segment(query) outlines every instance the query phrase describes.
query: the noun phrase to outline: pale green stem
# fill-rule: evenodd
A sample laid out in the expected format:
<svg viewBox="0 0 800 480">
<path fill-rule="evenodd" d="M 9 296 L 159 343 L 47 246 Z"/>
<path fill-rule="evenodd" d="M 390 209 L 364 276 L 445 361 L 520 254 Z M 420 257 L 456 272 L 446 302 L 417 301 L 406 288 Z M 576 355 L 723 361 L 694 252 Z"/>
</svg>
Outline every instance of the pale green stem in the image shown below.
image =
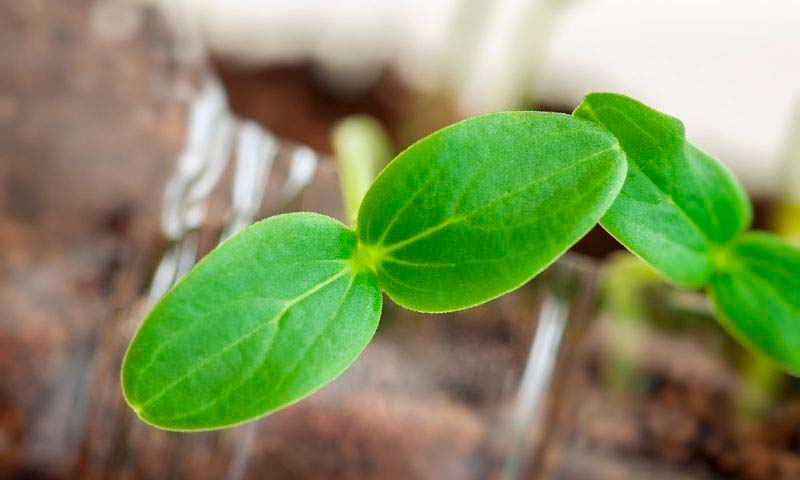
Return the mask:
<svg viewBox="0 0 800 480">
<path fill-rule="evenodd" d="M 608 261 L 601 277 L 601 291 L 604 309 L 610 315 L 609 354 L 609 368 L 606 374 L 606 379 L 613 388 L 627 390 L 635 385 L 637 376 L 636 361 L 641 355 L 641 339 L 643 331 L 643 324 L 646 320 L 647 311 L 643 297 L 644 291 L 647 286 L 661 281 L 653 270 L 633 255 L 626 253 L 612 255 Z"/>
<path fill-rule="evenodd" d="M 332 141 L 334 153 L 337 163 L 343 202 L 349 223 L 355 227 L 359 206 L 364 196 L 377 175 L 393 156 L 393 147 L 386 131 L 377 120 L 369 116 L 359 115 L 349 117 L 339 122 L 333 130 Z"/>
<path fill-rule="evenodd" d="M 794 120 L 790 125 L 789 132 L 784 149 L 782 168 L 780 172 L 780 189 L 776 198 L 775 214 L 772 220 L 772 226 L 776 232 L 796 242 L 800 242 L 800 104 L 796 106 Z"/>
<path fill-rule="evenodd" d="M 748 354 L 742 366 L 742 387 L 738 395 L 735 408 L 738 416 L 746 422 L 756 423 L 767 410 L 767 408 L 777 396 L 783 384 L 785 375 L 766 358 L 756 354 Z"/>
</svg>

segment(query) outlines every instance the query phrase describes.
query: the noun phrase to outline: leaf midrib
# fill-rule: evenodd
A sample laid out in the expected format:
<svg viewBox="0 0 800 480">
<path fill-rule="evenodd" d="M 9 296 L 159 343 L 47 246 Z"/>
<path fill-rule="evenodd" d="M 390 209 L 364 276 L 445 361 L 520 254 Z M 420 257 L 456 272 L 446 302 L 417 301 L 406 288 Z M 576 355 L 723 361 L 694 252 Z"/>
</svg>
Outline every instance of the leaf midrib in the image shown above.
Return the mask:
<svg viewBox="0 0 800 480">
<path fill-rule="evenodd" d="M 430 177 L 426 178 L 416 191 L 412 194 L 401 208 L 400 207 L 389 223 L 384 229 L 376 244 L 382 244 L 388 234 L 401 216 L 419 195 L 444 171 L 447 164 L 446 160 L 442 160 L 440 165 L 430 174 Z"/>
<path fill-rule="evenodd" d="M 601 177 L 601 180 L 585 190 L 570 202 L 562 205 L 560 208 L 549 210 L 547 214 L 535 217 L 528 221 L 523 223 L 491 229 L 470 224 L 471 228 L 495 231 L 499 230 L 523 228 L 529 228 L 533 225 L 556 216 L 578 204 L 597 191 L 600 190 L 605 183 Z M 464 260 L 450 263 L 438 262 L 419 262 L 412 260 L 402 259 L 392 256 L 390 252 L 381 258 L 387 263 L 392 263 L 400 265 L 440 268 L 470 264 L 491 263 L 529 254 L 529 250 L 524 250 L 507 256 L 477 260 Z"/>
<path fill-rule="evenodd" d="M 139 376 L 143 375 L 157 360 L 162 351 L 180 339 L 181 335 L 191 330 L 200 321 L 192 321 L 175 331 L 166 339 L 151 353 L 149 361 L 143 366 L 136 371 Z M 289 266 L 322 263 L 334 263 L 347 264 L 348 260 L 344 259 L 319 259 L 300 262 L 282 264 Z M 286 299 L 262 296 L 259 296 L 259 300 L 266 301 L 273 301 L 283 303 L 290 301 Z M 251 301 L 250 297 L 237 300 L 226 304 L 227 305 L 234 305 Z"/>
<path fill-rule="evenodd" d="M 171 382 L 159 391 L 139 405 L 131 404 L 131 407 L 138 413 L 142 412 L 146 407 L 163 396 L 174 388 L 180 383 L 204 367 L 214 359 L 234 348 L 260 332 L 267 327 L 277 323 L 279 325 L 281 318 L 288 312 L 290 308 L 322 289 L 334 282 L 339 278 L 351 271 L 350 267 L 348 266 L 335 274 L 324 281 L 317 284 L 293 299 L 286 302 L 284 306 L 276 315 L 260 324 L 224 347 L 210 355 Z"/>
<path fill-rule="evenodd" d="M 299 357 L 299 359 L 292 368 L 283 378 L 280 383 L 274 386 L 270 392 L 270 394 L 279 390 L 285 384 L 289 377 L 295 374 L 305 357 L 318 342 L 322 336 L 329 328 L 332 320 L 337 317 L 349 294 L 355 280 L 354 274 L 344 292 L 340 301 L 333 313 L 326 321 L 325 325 L 315 337 L 306 349 Z M 260 371 L 258 367 L 242 379 L 233 387 L 223 394 L 218 396 L 209 402 L 189 412 L 184 412 L 179 415 L 165 419 L 162 421 L 172 422 L 195 415 L 212 407 L 221 401 L 228 398 L 249 381 Z M 269 356 L 269 350 L 265 355 Z M 255 401 L 261 401 L 262 397 Z"/>
<path fill-rule="evenodd" d="M 536 179 L 513 191 L 505 193 L 480 206 L 469 212 L 449 217 L 440 223 L 424 230 L 406 239 L 387 245 L 381 244 L 374 248 L 378 251 L 380 255 L 385 255 L 397 250 L 405 246 L 420 240 L 448 227 L 454 224 L 461 223 L 484 210 L 489 208 L 500 202 L 518 195 L 569 170 L 616 149 L 620 149 L 619 143 L 615 143 L 606 149 L 601 150 L 568 165 L 556 169 L 544 176 Z"/>
<path fill-rule="evenodd" d="M 739 261 L 734 263 L 737 268 L 728 269 L 728 273 L 735 276 L 748 277 L 753 280 L 771 293 L 771 296 L 780 304 L 800 318 L 800 305 L 796 305 L 784 299 L 780 291 L 771 283 L 756 272 L 747 267 L 747 262 L 752 261 L 748 258 L 745 262 Z"/>
</svg>

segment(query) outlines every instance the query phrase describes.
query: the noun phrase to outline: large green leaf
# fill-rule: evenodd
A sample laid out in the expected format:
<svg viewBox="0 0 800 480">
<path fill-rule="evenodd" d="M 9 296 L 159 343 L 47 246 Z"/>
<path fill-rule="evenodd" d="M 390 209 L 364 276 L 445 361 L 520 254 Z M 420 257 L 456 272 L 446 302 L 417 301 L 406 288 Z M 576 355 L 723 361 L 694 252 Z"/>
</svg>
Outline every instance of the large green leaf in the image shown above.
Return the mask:
<svg viewBox="0 0 800 480">
<path fill-rule="evenodd" d="M 290 214 L 270 218 L 241 231 L 208 255 L 156 305 L 139 329 L 128 350 L 122 369 L 122 386 L 127 401 L 144 421 L 165 429 L 196 430 L 223 427 L 249 420 L 294 402 L 335 378 L 356 358 L 375 333 L 380 314 L 381 296 L 374 274 L 361 269 L 351 261 L 356 247 L 355 233 L 333 219 L 315 214 Z"/>
<path fill-rule="evenodd" d="M 711 272 L 711 252 L 750 226 L 752 213 L 748 197 L 735 177 L 721 164 L 686 141 L 683 124 L 679 120 L 654 110 L 635 100 L 618 94 L 596 93 L 587 96 L 573 114 L 600 124 L 616 136 L 626 154 L 629 164 L 628 176 L 621 193 L 601 221 L 604 228 L 628 248 L 653 266 L 668 279 L 681 286 L 698 287 L 705 285 Z"/>
<path fill-rule="evenodd" d="M 744 234 L 727 248 L 719 251 L 715 258 L 715 270 L 711 277 L 708 290 L 717 308 L 721 323 L 742 343 L 763 354 L 796 375 L 800 373 L 800 250 L 769 234 L 754 232 Z"/>
<path fill-rule="evenodd" d="M 362 260 L 376 270 L 383 290 L 400 305 L 414 310 L 430 312 L 452 311 L 482 303 L 520 286 L 551 263 L 593 227 L 612 202 L 624 182 L 627 164 L 615 137 L 592 123 L 562 114 L 534 112 L 507 112 L 473 118 L 440 130 L 406 149 L 380 174 L 364 198 L 358 217 L 359 248 Z"/>
</svg>

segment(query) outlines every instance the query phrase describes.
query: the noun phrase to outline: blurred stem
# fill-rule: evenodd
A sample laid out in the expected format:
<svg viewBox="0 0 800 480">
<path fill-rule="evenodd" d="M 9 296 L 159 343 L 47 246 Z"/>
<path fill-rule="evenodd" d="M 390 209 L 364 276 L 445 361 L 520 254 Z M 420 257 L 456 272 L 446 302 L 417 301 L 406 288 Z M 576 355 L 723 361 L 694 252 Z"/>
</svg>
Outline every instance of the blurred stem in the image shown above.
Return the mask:
<svg viewBox="0 0 800 480">
<path fill-rule="evenodd" d="M 800 243 L 800 104 L 795 109 L 794 119 L 790 126 L 784 149 L 784 157 L 780 174 L 780 189 L 776 198 L 776 204 L 771 226 L 779 234 Z"/>
<path fill-rule="evenodd" d="M 779 201 L 776 206 L 775 217 L 775 229 L 777 233 L 797 243 L 800 243 L 800 203 L 796 204 L 785 201 Z M 800 189 L 800 185 L 798 185 L 797 189 Z"/>
<path fill-rule="evenodd" d="M 654 270 L 636 257 L 627 253 L 617 253 L 610 257 L 601 276 L 601 292 L 604 310 L 610 315 L 609 350 L 609 368 L 605 376 L 610 385 L 618 389 L 627 390 L 635 386 L 637 376 L 636 363 L 640 355 L 642 328 L 641 323 L 647 314 L 644 296 L 645 289 L 650 285 L 661 282 Z"/>
<path fill-rule="evenodd" d="M 355 226 L 359 207 L 362 199 L 372 182 L 380 171 L 392 158 L 393 147 L 390 139 L 386 131 L 378 121 L 372 117 L 364 115 L 358 115 L 345 118 L 334 127 L 332 138 L 333 149 L 337 164 L 343 201 L 348 220 L 351 226 Z"/>
<path fill-rule="evenodd" d="M 782 387 L 785 376 L 766 358 L 753 354 L 748 354 L 742 369 L 743 384 L 736 406 L 736 411 L 739 417 L 746 421 L 755 422 L 760 418 Z"/>
</svg>

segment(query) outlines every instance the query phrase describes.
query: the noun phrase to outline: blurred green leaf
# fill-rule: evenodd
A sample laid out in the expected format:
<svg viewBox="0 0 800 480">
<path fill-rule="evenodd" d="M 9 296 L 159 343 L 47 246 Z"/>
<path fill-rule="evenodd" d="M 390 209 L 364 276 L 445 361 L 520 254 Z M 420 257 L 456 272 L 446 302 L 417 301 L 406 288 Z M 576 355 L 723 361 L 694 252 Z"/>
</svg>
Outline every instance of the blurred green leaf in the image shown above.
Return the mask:
<svg viewBox="0 0 800 480">
<path fill-rule="evenodd" d="M 780 366 L 796 375 L 800 374 L 800 249 L 790 245 L 774 235 L 758 232 L 745 233 L 727 248 L 717 253 L 708 291 L 716 306 L 721 323 L 739 341 L 769 358 Z"/>
</svg>

